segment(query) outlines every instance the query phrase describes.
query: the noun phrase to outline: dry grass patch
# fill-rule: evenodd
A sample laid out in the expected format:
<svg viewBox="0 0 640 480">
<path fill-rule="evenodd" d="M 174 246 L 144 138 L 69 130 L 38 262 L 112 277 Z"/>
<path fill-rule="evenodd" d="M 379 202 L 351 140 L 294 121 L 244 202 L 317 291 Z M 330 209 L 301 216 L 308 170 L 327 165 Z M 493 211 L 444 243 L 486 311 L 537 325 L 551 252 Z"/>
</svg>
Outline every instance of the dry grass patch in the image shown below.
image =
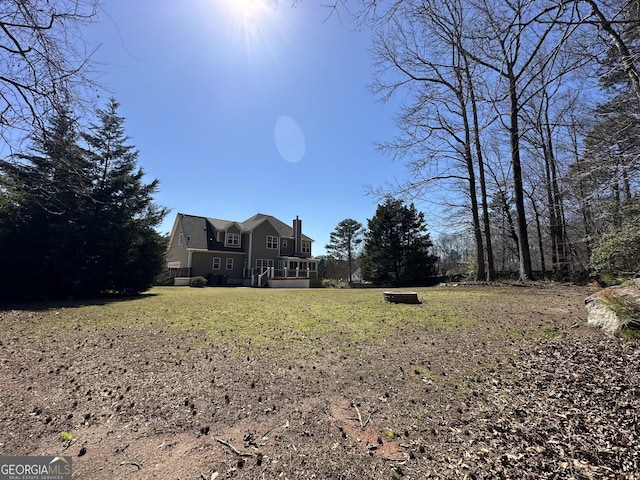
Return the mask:
<svg viewBox="0 0 640 480">
<path fill-rule="evenodd" d="M 610 472 L 610 478 L 628 478 L 635 467 L 638 440 L 632 417 L 638 406 L 637 379 L 640 358 L 631 344 L 617 344 L 584 327 L 586 289 L 547 286 L 417 289 L 421 305 L 385 304 L 381 290 L 284 290 L 229 288 L 156 288 L 139 297 L 121 300 L 25 306 L 0 312 L 0 449 L 5 454 L 73 454 L 75 479 L 145 478 L 297 478 L 387 479 L 392 478 L 574 478 Z M 599 421 L 606 417 L 622 418 L 617 438 L 612 434 L 613 423 Z M 558 423 L 566 408 L 579 408 L 560 430 Z M 608 389 L 605 373 L 614 372 L 619 389 Z M 546 436 L 555 440 L 553 449 L 537 441 Z M 610 438 L 617 442 L 610 452 L 602 450 Z M 71 445 L 61 432 L 72 436 Z"/>
</svg>

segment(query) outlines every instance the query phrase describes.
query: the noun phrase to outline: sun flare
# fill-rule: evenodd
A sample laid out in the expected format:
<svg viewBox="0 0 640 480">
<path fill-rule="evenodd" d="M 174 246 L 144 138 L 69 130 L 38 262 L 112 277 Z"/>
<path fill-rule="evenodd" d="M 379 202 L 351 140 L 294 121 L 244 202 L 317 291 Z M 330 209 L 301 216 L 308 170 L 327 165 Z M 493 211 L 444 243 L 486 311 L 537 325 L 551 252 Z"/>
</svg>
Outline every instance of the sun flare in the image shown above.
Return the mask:
<svg viewBox="0 0 640 480">
<path fill-rule="evenodd" d="M 264 15 L 268 8 L 267 0 L 223 0 L 230 13 L 245 20 L 258 20 L 260 16 Z"/>
<path fill-rule="evenodd" d="M 213 5 L 217 7 L 217 26 L 223 31 L 227 41 L 228 48 L 236 53 L 245 55 L 252 59 L 265 58 L 266 53 L 272 50 L 275 39 L 282 31 L 283 24 L 278 19 L 276 12 L 277 1 L 273 0 L 213 0 Z M 203 0 L 210 3 L 212 0 Z"/>
</svg>

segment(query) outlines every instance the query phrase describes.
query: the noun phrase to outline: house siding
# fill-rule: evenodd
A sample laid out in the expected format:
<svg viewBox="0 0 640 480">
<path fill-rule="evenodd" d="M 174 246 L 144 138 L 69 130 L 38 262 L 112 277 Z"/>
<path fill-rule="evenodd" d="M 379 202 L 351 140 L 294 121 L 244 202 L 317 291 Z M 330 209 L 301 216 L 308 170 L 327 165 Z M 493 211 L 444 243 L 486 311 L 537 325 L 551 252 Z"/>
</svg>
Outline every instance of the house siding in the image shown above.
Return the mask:
<svg viewBox="0 0 640 480">
<path fill-rule="evenodd" d="M 193 252 L 192 257 L 192 263 L 191 276 L 202 276 L 209 279 L 211 275 L 216 276 L 226 276 L 225 284 L 236 285 L 242 284 L 243 270 L 245 255 L 235 255 L 223 252 L 217 252 Z M 220 258 L 220 269 L 213 270 L 213 258 Z M 226 270 L 227 259 L 233 259 L 233 270 Z"/>
<path fill-rule="evenodd" d="M 188 255 L 186 241 L 186 235 L 184 236 L 185 240 L 182 245 L 179 244 L 180 238 L 180 234 L 184 234 L 182 227 L 180 216 L 177 216 L 173 226 L 170 244 L 167 253 L 167 262 L 170 264 L 177 262 L 181 263 L 179 268 L 186 268 L 188 265 Z"/>
<path fill-rule="evenodd" d="M 192 256 L 191 273 L 192 276 L 203 276 L 205 277 L 209 274 L 214 273 L 213 266 L 213 257 L 220 257 L 220 255 L 215 253 L 209 252 L 193 252 Z M 217 270 L 214 272 L 218 272 Z"/>
<path fill-rule="evenodd" d="M 280 251 L 281 255 L 288 256 L 289 256 L 293 255 L 294 251 L 294 239 L 291 237 L 282 237 L 280 241 Z M 287 246 L 283 248 L 282 244 L 283 240 L 286 240 Z"/>
<path fill-rule="evenodd" d="M 256 259 L 262 259 L 273 260 L 277 266 L 277 260 L 279 253 L 279 249 L 268 249 L 266 240 L 268 236 L 272 236 L 279 237 L 279 232 L 267 221 L 265 221 L 253 230 L 253 244 L 251 264 L 250 267 L 255 268 Z"/>
<path fill-rule="evenodd" d="M 178 245 L 177 239 L 175 245 L 171 245 L 167 254 L 167 262 L 170 263 L 179 262 L 180 264 L 179 268 L 186 268 L 188 263 L 188 255 L 186 247 L 183 245 Z"/>
</svg>

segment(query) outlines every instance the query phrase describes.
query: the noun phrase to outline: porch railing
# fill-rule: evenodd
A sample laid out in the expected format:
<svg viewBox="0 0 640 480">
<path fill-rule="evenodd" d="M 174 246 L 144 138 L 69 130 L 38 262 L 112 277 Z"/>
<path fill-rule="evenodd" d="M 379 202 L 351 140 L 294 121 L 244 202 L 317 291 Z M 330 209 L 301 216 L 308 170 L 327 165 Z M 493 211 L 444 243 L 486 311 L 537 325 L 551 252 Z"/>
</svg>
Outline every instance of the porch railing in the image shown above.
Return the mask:
<svg viewBox="0 0 640 480">
<path fill-rule="evenodd" d="M 191 275 L 191 269 L 187 267 L 183 268 L 170 268 L 168 269 L 170 278 L 183 277 L 190 277 Z"/>
<path fill-rule="evenodd" d="M 273 267 L 268 267 L 268 268 L 258 275 L 258 286 L 264 286 L 268 283 L 268 279 L 273 277 Z"/>
<path fill-rule="evenodd" d="M 258 286 L 263 286 L 267 284 L 269 279 L 280 278 L 312 278 L 311 274 L 316 272 L 309 269 L 299 269 L 301 268 L 291 269 L 287 268 L 281 269 L 277 269 L 274 267 L 266 267 L 262 268 L 243 268 L 243 278 L 251 280 L 251 285 Z"/>
<path fill-rule="evenodd" d="M 243 274 L 244 278 L 262 277 L 268 274 L 270 278 L 310 278 L 310 275 L 313 271 L 309 269 L 302 269 L 298 268 L 292 269 L 287 268 L 281 269 L 277 269 L 274 267 L 257 268 L 247 268 L 243 269 Z"/>
</svg>

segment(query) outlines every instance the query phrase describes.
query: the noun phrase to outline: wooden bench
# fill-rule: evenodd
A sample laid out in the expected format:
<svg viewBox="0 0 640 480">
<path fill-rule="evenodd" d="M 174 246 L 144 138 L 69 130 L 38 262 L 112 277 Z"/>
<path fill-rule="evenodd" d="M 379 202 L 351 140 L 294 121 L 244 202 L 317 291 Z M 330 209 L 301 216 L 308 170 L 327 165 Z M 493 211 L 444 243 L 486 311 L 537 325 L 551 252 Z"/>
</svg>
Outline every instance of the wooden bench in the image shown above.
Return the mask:
<svg viewBox="0 0 640 480">
<path fill-rule="evenodd" d="M 391 303 L 396 303 L 417 304 L 421 303 L 418 298 L 417 292 L 396 292 L 384 291 L 383 294 L 384 300 Z"/>
</svg>

